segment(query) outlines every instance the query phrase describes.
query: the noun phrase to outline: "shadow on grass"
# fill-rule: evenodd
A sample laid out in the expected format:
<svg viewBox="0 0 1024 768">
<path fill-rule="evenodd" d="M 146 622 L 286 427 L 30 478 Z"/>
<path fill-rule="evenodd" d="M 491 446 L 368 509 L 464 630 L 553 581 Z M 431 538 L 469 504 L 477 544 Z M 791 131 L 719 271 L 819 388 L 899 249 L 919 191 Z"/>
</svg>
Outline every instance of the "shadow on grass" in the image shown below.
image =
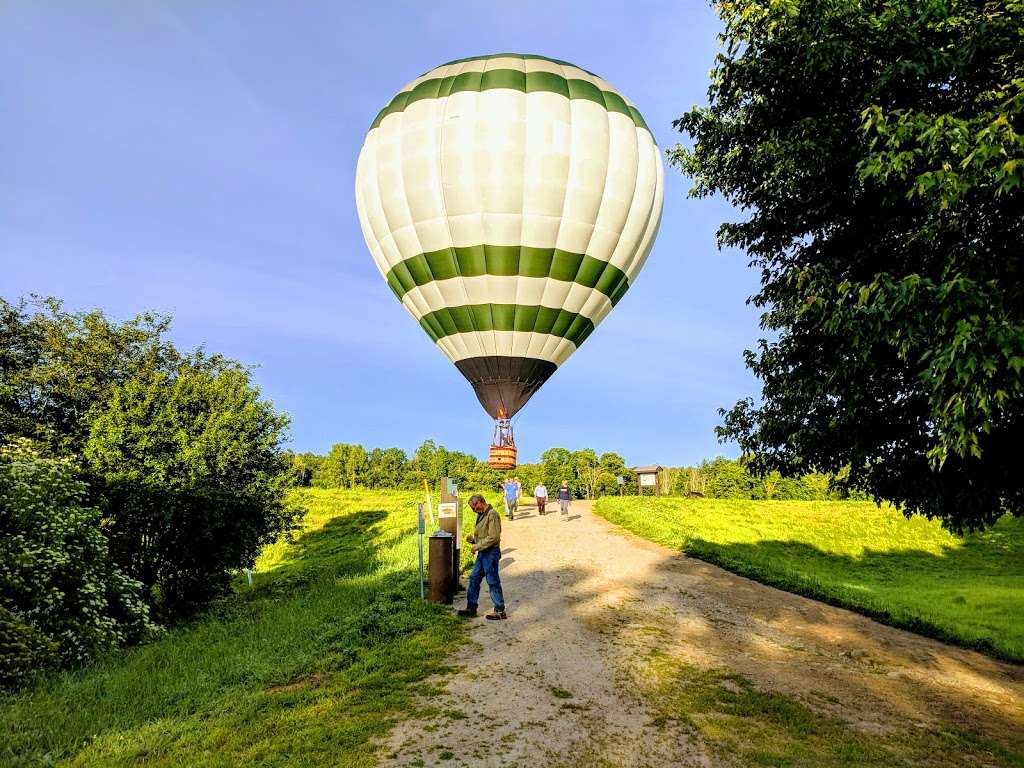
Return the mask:
<svg viewBox="0 0 1024 768">
<path fill-rule="evenodd" d="M 991 530 L 984 539 L 967 539 L 961 547 L 944 547 L 942 555 L 920 550 L 881 551 L 867 550 L 856 556 L 828 552 L 802 542 L 777 540 L 724 544 L 693 538 L 683 543 L 682 552 L 765 584 L 852 610 L 891 625 L 976 650 L 1007 661 L 1024 662 L 1024 626 L 1014 619 L 1024 607 L 1024 551 L 1004 530 L 997 533 L 1004 552 L 993 550 Z"/>
<path fill-rule="evenodd" d="M 379 524 L 387 518 L 387 512 L 382 510 L 361 510 L 347 515 L 331 518 L 320 528 L 307 531 L 296 537 L 279 562 L 264 573 L 272 579 L 301 577 L 307 580 L 327 573 L 339 578 L 375 571 L 379 562 L 377 552 L 381 549 L 390 547 L 409 534 L 404 531 L 382 540 L 377 540 L 383 535 Z"/>
<path fill-rule="evenodd" d="M 7 733 L 0 748 L 0 765 L 43 765 L 73 759 L 75 765 L 180 765 L 184 754 L 208 754 L 219 764 L 313 765 L 334 764 L 342 757 L 365 761 L 373 753 L 372 739 L 386 731 L 396 713 L 410 706 L 414 685 L 428 674 L 430 662 L 457 633 L 449 612 L 419 601 L 413 570 L 386 570 L 381 557 L 414 534 L 414 523 L 379 509 L 347 510 L 339 502 L 338 513 L 320 527 L 300 534 L 271 568 L 258 574 L 257 583 L 211 607 L 207 614 L 172 630 L 156 642 L 113 655 L 90 668 L 52 676 L 20 694 L 0 699 L 0 731 Z"/>
</svg>

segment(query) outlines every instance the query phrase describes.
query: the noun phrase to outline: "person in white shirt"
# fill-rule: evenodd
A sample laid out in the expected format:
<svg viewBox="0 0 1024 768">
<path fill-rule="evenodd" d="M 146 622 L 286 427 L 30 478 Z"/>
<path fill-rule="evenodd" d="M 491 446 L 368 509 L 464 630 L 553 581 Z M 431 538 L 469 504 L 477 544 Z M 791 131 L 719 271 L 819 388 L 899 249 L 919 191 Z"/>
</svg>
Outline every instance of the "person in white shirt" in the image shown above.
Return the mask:
<svg viewBox="0 0 1024 768">
<path fill-rule="evenodd" d="M 545 514 L 545 508 L 547 497 L 547 490 L 542 481 L 534 488 L 534 494 L 539 514 L 541 515 Z"/>
</svg>

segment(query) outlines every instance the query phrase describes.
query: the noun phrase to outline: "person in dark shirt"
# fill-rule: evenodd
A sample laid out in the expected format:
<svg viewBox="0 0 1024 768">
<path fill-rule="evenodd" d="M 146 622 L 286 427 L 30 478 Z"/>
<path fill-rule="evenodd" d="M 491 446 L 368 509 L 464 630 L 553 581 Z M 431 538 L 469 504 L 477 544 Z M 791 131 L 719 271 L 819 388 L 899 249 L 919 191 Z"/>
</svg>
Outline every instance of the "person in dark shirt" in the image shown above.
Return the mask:
<svg viewBox="0 0 1024 768">
<path fill-rule="evenodd" d="M 558 490 L 558 498 L 562 520 L 568 519 L 568 512 L 571 499 L 571 494 L 567 480 L 563 480 L 559 489 Z"/>
</svg>

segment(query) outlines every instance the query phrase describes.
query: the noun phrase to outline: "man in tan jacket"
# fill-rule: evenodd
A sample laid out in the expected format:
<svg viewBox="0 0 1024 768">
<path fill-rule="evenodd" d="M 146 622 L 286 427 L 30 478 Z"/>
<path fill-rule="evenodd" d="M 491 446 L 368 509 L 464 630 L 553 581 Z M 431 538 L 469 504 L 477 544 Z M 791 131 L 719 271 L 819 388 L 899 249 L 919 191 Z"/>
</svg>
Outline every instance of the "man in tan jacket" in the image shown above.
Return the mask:
<svg viewBox="0 0 1024 768">
<path fill-rule="evenodd" d="M 490 620 L 506 620 L 505 604 L 499 574 L 501 522 L 499 513 L 478 494 L 470 497 L 469 504 L 477 515 L 474 533 L 465 537 L 477 557 L 469 578 L 466 608 L 458 611 L 458 616 L 469 617 L 476 617 L 481 581 L 486 579 L 494 609 L 485 616 Z"/>
</svg>

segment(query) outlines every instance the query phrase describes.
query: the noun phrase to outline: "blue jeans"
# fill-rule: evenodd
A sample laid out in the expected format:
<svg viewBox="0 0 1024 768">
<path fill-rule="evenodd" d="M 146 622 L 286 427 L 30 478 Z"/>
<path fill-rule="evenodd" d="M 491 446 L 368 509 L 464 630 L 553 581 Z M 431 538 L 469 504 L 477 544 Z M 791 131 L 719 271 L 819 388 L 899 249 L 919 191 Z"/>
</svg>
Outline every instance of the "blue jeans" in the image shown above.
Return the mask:
<svg viewBox="0 0 1024 768">
<path fill-rule="evenodd" d="M 482 580 L 486 578 L 493 607 L 498 611 L 504 611 L 505 605 L 499 576 L 500 546 L 496 545 L 477 554 L 469 579 L 467 595 L 467 605 L 474 608 L 478 605 L 480 589 Z"/>
</svg>

